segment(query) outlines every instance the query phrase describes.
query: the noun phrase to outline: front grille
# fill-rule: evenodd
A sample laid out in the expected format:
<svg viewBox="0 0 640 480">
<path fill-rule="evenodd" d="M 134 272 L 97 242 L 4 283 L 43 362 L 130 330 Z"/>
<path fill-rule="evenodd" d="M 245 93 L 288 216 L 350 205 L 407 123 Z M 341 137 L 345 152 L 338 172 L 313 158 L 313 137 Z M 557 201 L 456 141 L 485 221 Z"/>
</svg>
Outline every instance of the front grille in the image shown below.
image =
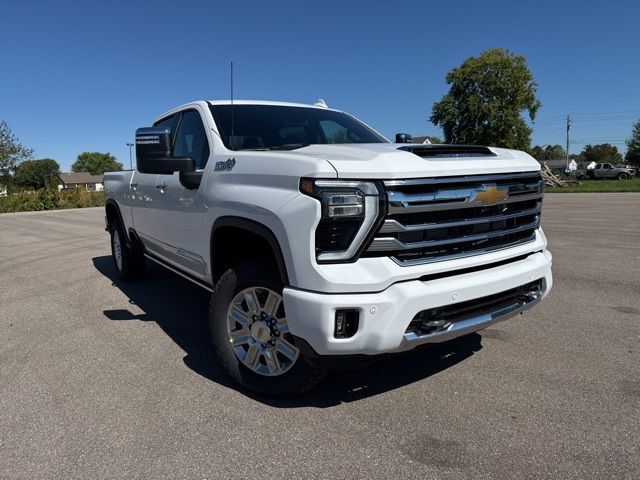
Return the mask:
<svg viewBox="0 0 640 480">
<path fill-rule="evenodd" d="M 431 262 L 471 255 L 475 255 L 532 241 L 540 222 L 543 183 L 539 172 L 386 181 L 385 186 L 389 204 L 389 210 L 384 222 L 374 237 L 366 253 L 367 256 L 389 256 L 402 265 Z"/>
<path fill-rule="evenodd" d="M 459 303 L 421 311 L 415 316 L 407 328 L 405 333 L 414 333 L 418 335 L 424 335 L 447 329 L 452 323 L 484 315 L 497 315 L 522 308 L 539 299 L 544 292 L 544 280 L 542 279 L 499 293 Z"/>
</svg>

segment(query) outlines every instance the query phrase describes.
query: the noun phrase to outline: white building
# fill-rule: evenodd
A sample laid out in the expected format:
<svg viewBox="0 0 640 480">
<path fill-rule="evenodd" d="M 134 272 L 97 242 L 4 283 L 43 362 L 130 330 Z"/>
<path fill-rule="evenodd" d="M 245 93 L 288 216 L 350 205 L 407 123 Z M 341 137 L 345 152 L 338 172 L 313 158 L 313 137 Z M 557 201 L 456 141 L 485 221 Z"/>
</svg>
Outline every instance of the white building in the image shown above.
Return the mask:
<svg viewBox="0 0 640 480">
<path fill-rule="evenodd" d="M 87 191 L 103 191 L 104 188 L 103 183 L 103 175 L 92 175 L 87 172 L 76 172 L 72 173 L 62 173 L 58 175 L 59 182 L 58 187 L 58 191 L 74 189 L 79 186 L 83 188 Z"/>
</svg>

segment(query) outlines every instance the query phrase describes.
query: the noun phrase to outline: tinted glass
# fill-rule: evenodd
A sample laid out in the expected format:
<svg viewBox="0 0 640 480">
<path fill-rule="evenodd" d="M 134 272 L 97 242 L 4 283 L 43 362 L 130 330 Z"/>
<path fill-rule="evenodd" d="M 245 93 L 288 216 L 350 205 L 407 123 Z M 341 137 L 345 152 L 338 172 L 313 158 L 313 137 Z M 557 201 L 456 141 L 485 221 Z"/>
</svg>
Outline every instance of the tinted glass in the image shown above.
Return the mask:
<svg viewBox="0 0 640 480">
<path fill-rule="evenodd" d="M 202 121 L 198 112 L 193 110 L 183 112 L 174 143 L 174 156 L 179 157 L 189 157 L 195 160 L 197 169 L 202 169 L 206 164 L 209 154 L 209 148 L 205 130 Z"/>
<path fill-rule="evenodd" d="M 155 123 L 153 126 L 158 127 L 169 127 L 173 136 L 175 133 L 175 122 L 177 117 L 176 115 L 172 115 Z"/>
<path fill-rule="evenodd" d="M 347 143 L 386 143 L 385 139 L 349 115 L 335 111 L 313 108 L 265 105 L 213 105 L 210 108 L 225 146 L 231 150 L 254 149 L 293 149 L 312 144 Z M 231 129 L 233 107 L 233 135 Z"/>
</svg>

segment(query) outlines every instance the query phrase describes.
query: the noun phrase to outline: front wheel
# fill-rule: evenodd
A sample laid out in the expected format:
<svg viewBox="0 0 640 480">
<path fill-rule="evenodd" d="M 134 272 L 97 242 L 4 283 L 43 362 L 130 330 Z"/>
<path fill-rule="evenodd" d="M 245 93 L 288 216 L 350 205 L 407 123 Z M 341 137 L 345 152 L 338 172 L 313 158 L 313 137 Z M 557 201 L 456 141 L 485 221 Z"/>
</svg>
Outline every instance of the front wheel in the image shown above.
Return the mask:
<svg viewBox="0 0 640 480">
<path fill-rule="evenodd" d="M 620 180 L 625 180 L 630 178 L 630 176 L 626 173 L 622 172 L 618 174 L 617 179 Z"/>
<path fill-rule="evenodd" d="M 258 393 L 274 396 L 298 395 L 309 390 L 324 376 L 324 371 L 311 366 L 300 353 L 289 331 L 282 298 L 283 285 L 275 268 L 258 259 L 238 264 L 223 274 L 216 285 L 210 306 L 209 321 L 212 337 L 217 353 L 225 368 L 234 379 L 243 386 Z"/>
</svg>

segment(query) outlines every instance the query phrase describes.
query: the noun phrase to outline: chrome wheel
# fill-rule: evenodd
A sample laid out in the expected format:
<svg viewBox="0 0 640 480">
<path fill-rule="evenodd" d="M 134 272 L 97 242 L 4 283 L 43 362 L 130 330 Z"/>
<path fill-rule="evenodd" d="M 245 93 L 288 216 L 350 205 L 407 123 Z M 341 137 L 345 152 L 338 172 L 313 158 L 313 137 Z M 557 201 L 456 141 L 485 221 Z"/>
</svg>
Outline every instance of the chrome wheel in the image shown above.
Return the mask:
<svg viewBox="0 0 640 480">
<path fill-rule="evenodd" d="M 123 263 L 121 245 L 119 237 L 119 232 L 116 228 L 112 237 L 113 253 L 114 257 L 118 270 L 122 270 Z"/>
<path fill-rule="evenodd" d="M 250 370 L 261 375 L 274 376 L 282 375 L 293 366 L 299 355 L 299 350 L 294 344 L 288 328 L 281 295 L 268 288 L 262 287 L 253 287 L 241 291 L 233 299 L 227 313 L 227 334 L 228 340 L 237 358 Z"/>
</svg>

